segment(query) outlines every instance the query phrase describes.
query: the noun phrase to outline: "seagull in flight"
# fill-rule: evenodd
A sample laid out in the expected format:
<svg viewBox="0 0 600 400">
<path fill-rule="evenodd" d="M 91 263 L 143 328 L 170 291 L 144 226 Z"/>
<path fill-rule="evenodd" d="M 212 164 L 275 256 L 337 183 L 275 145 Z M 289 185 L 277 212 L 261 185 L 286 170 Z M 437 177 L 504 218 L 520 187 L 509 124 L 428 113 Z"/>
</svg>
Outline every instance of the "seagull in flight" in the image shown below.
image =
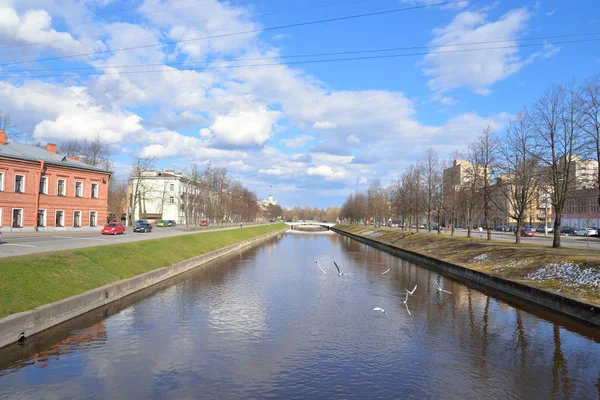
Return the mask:
<svg viewBox="0 0 600 400">
<path fill-rule="evenodd" d="M 407 293 L 407 298 L 408 296 L 408 294 L 413 295 L 417 287 L 417 286 L 416 284 L 412 291 L 409 291 L 409 290 L 405 288 L 405 289 Z"/>
<path fill-rule="evenodd" d="M 389 318 L 390 320 L 389 316 L 385 310 L 379 307 L 376 307 L 372 310 L 375 311 L 379 311 L 385 314 L 389 321 Z"/>
<path fill-rule="evenodd" d="M 391 268 L 388 268 L 387 270 L 381 273 L 381 275 L 383 275 L 389 272 Z"/>
<path fill-rule="evenodd" d="M 328 274 L 327 273 L 320 265 L 318 260 L 315 261 L 317 265 L 321 270 L 324 274 Z"/>
<path fill-rule="evenodd" d="M 339 267 L 335 261 L 333 261 L 333 262 L 336 267 L 338 271 L 338 276 L 342 276 L 348 274 L 343 272 L 342 272 Z"/>
<path fill-rule="evenodd" d="M 403 303 L 405 306 L 409 315 L 413 315 L 410 312 L 410 311 L 407 304 L 408 297 L 410 292 L 409 291 L 405 289 L 406 291 L 406 297 L 403 302 Z"/>
<path fill-rule="evenodd" d="M 436 282 L 434 281 L 436 283 L 437 289 L 440 292 L 444 292 L 450 294 L 452 294 L 452 292 L 445 290 Z"/>
</svg>

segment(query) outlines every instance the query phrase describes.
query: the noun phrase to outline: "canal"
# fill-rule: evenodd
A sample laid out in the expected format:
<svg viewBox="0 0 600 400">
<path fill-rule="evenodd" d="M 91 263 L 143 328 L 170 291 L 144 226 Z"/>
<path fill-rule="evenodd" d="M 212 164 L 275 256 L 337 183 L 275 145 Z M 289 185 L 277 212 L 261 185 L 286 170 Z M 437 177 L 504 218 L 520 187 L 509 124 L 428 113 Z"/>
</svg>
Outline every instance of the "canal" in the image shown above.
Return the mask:
<svg viewBox="0 0 600 400">
<path fill-rule="evenodd" d="M 99 398 L 156 399 L 172 398 L 373 399 L 436 398 L 477 399 L 550 398 L 597 399 L 600 395 L 600 335 L 597 329 L 455 282 L 426 269 L 331 232 L 321 233 L 288 232 L 263 244 L 226 258 L 93 312 L 0 351 L 0 398 L 31 399 Z M 416 286 L 418 290 L 408 298 L 409 316 L 404 302 L 406 290 Z M 333 261 L 347 274 L 338 277 Z M 388 315 L 373 310 L 374 306 L 383 308 Z M 452 294 L 437 291 L 436 283 Z M 326 273 L 318 269 L 316 258 Z"/>
</svg>

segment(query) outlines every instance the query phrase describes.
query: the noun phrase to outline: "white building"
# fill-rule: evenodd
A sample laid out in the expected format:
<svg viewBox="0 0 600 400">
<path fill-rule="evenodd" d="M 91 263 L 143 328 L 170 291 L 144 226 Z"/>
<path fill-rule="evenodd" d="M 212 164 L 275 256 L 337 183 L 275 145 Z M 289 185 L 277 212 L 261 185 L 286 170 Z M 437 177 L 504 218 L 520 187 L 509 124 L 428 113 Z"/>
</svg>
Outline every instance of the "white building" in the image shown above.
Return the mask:
<svg viewBox="0 0 600 400">
<path fill-rule="evenodd" d="M 132 177 L 129 186 L 128 201 L 130 213 L 136 213 L 130 216 L 130 221 L 145 219 L 150 222 L 154 222 L 160 220 L 174 220 L 178 224 L 186 224 L 186 217 L 184 203 L 187 194 L 192 193 L 197 189 L 184 174 L 173 170 L 162 171 L 150 171 L 142 173 L 140 177 Z"/>
<path fill-rule="evenodd" d="M 273 195 L 271 194 L 270 193 L 267 200 L 259 200 L 258 203 L 262 210 L 265 211 L 268 209 L 269 205 L 277 205 L 277 202 L 273 199 Z"/>
</svg>

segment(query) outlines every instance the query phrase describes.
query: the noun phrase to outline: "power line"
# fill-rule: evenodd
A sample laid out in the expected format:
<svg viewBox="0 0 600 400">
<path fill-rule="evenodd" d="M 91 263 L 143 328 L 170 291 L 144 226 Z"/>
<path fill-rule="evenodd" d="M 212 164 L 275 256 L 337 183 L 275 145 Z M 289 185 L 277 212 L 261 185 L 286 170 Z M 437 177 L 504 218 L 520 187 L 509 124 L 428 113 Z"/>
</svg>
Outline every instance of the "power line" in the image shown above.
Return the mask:
<svg viewBox="0 0 600 400">
<path fill-rule="evenodd" d="M 593 42 L 600 41 L 600 39 L 584 39 L 577 40 L 528 44 L 467 49 L 447 50 L 427 52 L 420 52 L 397 54 L 356 57 L 338 58 L 315 60 L 311 60 L 271 63 L 218 66 L 210 67 L 201 67 L 182 69 L 166 69 L 150 70 L 130 71 L 76 74 L 78 76 L 126 75 L 131 74 L 138 74 L 162 72 L 182 72 L 189 71 L 212 70 L 259 67 L 289 65 L 326 63 L 331 62 L 380 59 L 386 59 L 437 54 L 448 54 L 472 52 L 528 47 L 576 43 Z M 15 76 L 4 77 L 4 79 L 39 78 L 64 77 L 69 76 L 64 74 L 53 74 L 55 75 Z"/>
<path fill-rule="evenodd" d="M 368 53 L 385 52 L 449 47 L 456 46 L 464 46 L 490 44 L 525 41 L 579 37 L 600 35 L 600 31 L 591 33 L 582 33 L 544 36 L 528 38 L 521 38 L 501 40 L 494 40 L 473 42 L 455 43 L 439 45 L 431 45 L 389 48 L 347 51 L 303 54 L 299 55 L 283 55 L 263 57 L 240 58 L 224 60 L 200 61 L 190 61 L 171 63 L 138 64 L 118 65 L 119 66 L 111 65 L 96 67 L 92 66 L 88 67 L 41 68 L 33 69 L 5 70 L 5 72 L 17 73 L 30 72 L 57 71 L 100 70 L 98 69 L 117 68 L 152 67 L 163 66 L 167 67 L 172 66 L 195 64 L 201 63 L 206 64 L 247 61 L 252 61 L 267 60 L 289 58 L 297 58 L 342 55 Z M 560 42 L 562 44 L 567 42 Z"/>
<path fill-rule="evenodd" d="M 227 37 L 236 36 L 246 34 L 262 32 L 296 27 L 313 25 L 339 21 L 350 20 L 360 18 L 397 13 L 399 12 L 420 9 L 435 7 L 465 2 L 469 0 L 458 0 L 439 3 L 408 7 L 368 13 L 358 14 L 348 16 L 331 18 L 284 25 L 222 34 L 196 38 L 144 45 L 130 47 L 118 49 L 111 49 L 102 51 L 55 57 L 25 61 L 13 62 L 2 64 L 0 66 L 5 66 L 22 64 L 71 58 L 104 54 L 147 48 L 183 43 Z"/>
<path fill-rule="evenodd" d="M 304 7 L 277 11 L 265 13 L 249 13 L 244 16 L 251 17 L 275 15 L 321 8 L 329 7 L 339 5 L 358 3 L 371 0 L 352 0 L 350 1 L 337 1 L 332 3 L 320 4 Z M 35 46 L 52 43 L 66 42 L 70 39 L 63 39 L 65 40 L 53 41 L 49 41 L 30 43 L 0 47 L 0 50 L 5 49 Z M 206 4 L 204 3 L 199 3 L 199 4 L 192 6 L 175 7 L 157 11 L 144 12 L 140 14 L 146 15 L 161 12 L 170 11 L 176 9 L 195 7 L 201 4 Z M 221 22 L 231 21 L 235 19 L 217 20 L 206 19 L 195 21 L 195 23 L 212 21 Z M 78 26 L 90 23 L 90 21 L 76 24 L 70 24 L 71 27 Z M 34 31 L 38 29 L 31 29 L 20 31 L 23 32 Z M 182 26 L 188 26 L 191 24 L 182 24 Z M 92 13 L 87 15 L 93 15 Z"/>
</svg>

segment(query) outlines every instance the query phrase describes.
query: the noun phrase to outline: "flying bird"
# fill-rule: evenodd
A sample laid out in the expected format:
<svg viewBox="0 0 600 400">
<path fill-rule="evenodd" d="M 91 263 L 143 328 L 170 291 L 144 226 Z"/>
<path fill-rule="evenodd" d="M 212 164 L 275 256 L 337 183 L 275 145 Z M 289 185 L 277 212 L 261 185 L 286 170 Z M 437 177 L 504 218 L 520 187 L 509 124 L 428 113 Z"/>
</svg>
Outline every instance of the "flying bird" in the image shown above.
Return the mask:
<svg viewBox="0 0 600 400">
<path fill-rule="evenodd" d="M 409 290 L 405 288 L 405 289 L 407 293 L 407 297 L 408 295 L 408 294 L 413 295 L 417 287 L 417 286 L 416 284 L 412 291 L 409 291 Z"/>
<path fill-rule="evenodd" d="M 444 292 L 450 294 L 452 294 L 452 292 L 445 290 L 441 287 L 440 286 L 437 282 L 433 281 L 436 283 L 437 289 L 440 292 Z"/>
<path fill-rule="evenodd" d="M 328 274 L 327 273 L 320 265 L 318 260 L 316 261 L 315 261 L 318 266 L 324 274 Z"/>
<path fill-rule="evenodd" d="M 342 276 L 346 274 L 347 273 L 342 272 L 341 270 L 335 261 L 333 261 L 333 262 L 336 267 L 338 271 L 338 276 Z"/>
<path fill-rule="evenodd" d="M 385 274 L 389 272 L 391 268 L 388 268 L 387 270 L 381 273 L 381 275 Z"/>
<path fill-rule="evenodd" d="M 389 318 L 390 320 L 389 316 L 385 310 L 379 307 L 376 307 L 372 310 L 375 311 L 379 311 L 385 314 L 389 321 Z"/>
<path fill-rule="evenodd" d="M 408 307 L 407 302 L 409 294 L 409 291 L 405 289 L 406 291 L 406 296 L 403 302 L 403 303 L 405 306 L 409 315 L 413 315 L 410 312 L 409 308 Z"/>
</svg>

